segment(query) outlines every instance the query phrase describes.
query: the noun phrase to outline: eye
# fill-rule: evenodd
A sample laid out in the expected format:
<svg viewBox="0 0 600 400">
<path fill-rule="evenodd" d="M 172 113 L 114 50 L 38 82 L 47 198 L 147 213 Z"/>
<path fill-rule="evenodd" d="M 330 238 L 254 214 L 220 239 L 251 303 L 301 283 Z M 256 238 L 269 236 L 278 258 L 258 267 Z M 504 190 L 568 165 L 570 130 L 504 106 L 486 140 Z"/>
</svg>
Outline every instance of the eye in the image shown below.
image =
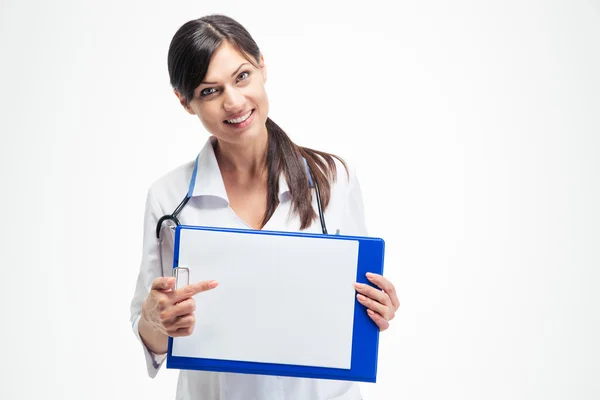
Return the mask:
<svg viewBox="0 0 600 400">
<path fill-rule="evenodd" d="M 205 97 L 210 95 L 216 92 L 216 89 L 214 88 L 205 88 L 207 89 L 203 89 L 200 93 L 200 97 Z"/>
<path fill-rule="evenodd" d="M 248 78 L 250 74 L 249 73 L 248 71 L 241 72 L 238 76 L 237 82 L 239 82 Z"/>
</svg>

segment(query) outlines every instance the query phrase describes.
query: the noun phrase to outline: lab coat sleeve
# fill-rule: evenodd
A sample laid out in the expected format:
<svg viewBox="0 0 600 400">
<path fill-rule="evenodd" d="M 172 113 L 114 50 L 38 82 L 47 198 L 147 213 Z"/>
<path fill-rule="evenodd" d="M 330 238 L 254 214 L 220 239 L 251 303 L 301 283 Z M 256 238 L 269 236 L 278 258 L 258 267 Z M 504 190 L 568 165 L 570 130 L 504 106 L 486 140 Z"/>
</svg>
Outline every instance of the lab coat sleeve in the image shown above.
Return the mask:
<svg viewBox="0 0 600 400">
<path fill-rule="evenodd" d="M 167 354 L 158 355 L 152 352 L 145 346 L 140 336 L 138 328 L 142 306 L 151 288 L 153 281 L 162 275 L 160 268 L 160 264 L 156 238 L 155 235 L 155 227 L 158 220 L 163 214 L 157 201 L 154 197 L 150 188 L 147 195 L 143 227 L 144 231 L 143 236 L 143 243 L 141 264 L 134 295 L 132 300 L 130 309 L 131 315 L 130 320 L 134 333 L 142 345 L 146 360 L 147 370 L 149 377 L 154 378 L 158 372 Z"/>
<path fill-rule="evenodd" d="M 350 165 L 348 165 L 348 170 L 349 174 L 346 200 L 343 214 L 341 234 L 353 236 L 366 236 L 368 235 L 366 223 L 362 192 L 360 186 L 356 171 L 356 169 Z M 345 169 L 343 178 L 346 179 Z"/>
</svg>

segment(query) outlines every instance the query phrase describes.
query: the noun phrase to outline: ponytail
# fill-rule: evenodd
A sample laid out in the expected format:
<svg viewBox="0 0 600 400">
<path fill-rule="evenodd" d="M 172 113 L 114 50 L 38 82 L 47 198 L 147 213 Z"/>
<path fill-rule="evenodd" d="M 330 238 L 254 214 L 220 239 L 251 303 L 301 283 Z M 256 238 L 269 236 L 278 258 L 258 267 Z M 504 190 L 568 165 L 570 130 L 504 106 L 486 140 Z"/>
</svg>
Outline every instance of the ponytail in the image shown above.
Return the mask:
<svg viewBox="0 0 600 400">
<path fill-rule="evenodd" d="M 331 196 L 331 183 L 336 182 L 337 170 L 334 158 L 338 159 L 347 170 L 347 165 L 340 157 L 327 153 L 303 147 L 297 146 L 275 122 L 267 118 L 266 125 L 268 136 L 268 148 L 267 152 L 268 172 L 267 185 L 268 189 L 267 200 L 267 207 L 262 224 L 264 226 L 271 217 L 279 203 L 279 176 L 283 173 L 290 189 L 291 199 L 291 209 L 292 215 L 299 215 L 301 230 L 307 229 L 318 216 L 312 206 L 312 194 L 303 158 L 306 160 L 313 180 L 319 187 L 323 211 L 327 209 Z"/>
</svg>

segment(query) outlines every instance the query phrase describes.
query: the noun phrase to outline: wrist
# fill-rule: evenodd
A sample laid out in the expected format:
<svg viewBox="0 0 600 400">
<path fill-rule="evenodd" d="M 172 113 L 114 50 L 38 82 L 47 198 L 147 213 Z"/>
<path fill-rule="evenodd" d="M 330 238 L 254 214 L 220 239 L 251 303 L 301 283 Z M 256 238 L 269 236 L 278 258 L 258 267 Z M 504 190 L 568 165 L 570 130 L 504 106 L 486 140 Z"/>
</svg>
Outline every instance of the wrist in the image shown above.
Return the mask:
<svg viewBox="0 0 600 400">
<path fill-rule="evenodd" d="M 157 329 L 156 326 L 146 319 L 143 314 L 140 317 L 138 324 L 138 330 L 139 336 L 144 345 L 152 352 L 158 355 L 165 354 L 168 349 L 168 336 L 164 333 Z"/>
</svg>

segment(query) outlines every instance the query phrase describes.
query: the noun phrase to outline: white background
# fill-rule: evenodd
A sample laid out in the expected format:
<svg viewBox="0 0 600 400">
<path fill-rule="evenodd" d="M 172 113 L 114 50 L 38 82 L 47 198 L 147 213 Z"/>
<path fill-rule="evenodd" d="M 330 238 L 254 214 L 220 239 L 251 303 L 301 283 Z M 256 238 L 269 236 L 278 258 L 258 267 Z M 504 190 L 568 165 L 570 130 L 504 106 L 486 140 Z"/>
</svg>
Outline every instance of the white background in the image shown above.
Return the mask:
<svg viewBox="0 0 600 400">
<path fill-rule="evenodd" d="M 212 12 L 226 13 L 245 25 L 262 48 L 268 67 L 271 116 L 297 143 L 339 154 L 356 163 L 363 188 L 370 234 L 386 239 L 386 275 L 398 286 L 402 307 L 390 330 L 381 335 L 378 383 L 361 385 L 366 399 L 600 399 L 600 293 L 600 178 L 600 5 L 597 0 L 441 1 L 236 1 L 2 1 L 0 16 L 0 131 L 2 256 L 0 399 L 39 399 L 174 398 L 177 371 L 163 370 L 154 381 L 147 378 L 141 349 L 129 327 L 129 305 L 139 267 L 145 194 L 151 182 L 172 168 L 193 158 L 207 137 L 199 121 L 182 110 L 169 86 L 165 57 L 171 37 L 182 23 Z"/>
</svg>

